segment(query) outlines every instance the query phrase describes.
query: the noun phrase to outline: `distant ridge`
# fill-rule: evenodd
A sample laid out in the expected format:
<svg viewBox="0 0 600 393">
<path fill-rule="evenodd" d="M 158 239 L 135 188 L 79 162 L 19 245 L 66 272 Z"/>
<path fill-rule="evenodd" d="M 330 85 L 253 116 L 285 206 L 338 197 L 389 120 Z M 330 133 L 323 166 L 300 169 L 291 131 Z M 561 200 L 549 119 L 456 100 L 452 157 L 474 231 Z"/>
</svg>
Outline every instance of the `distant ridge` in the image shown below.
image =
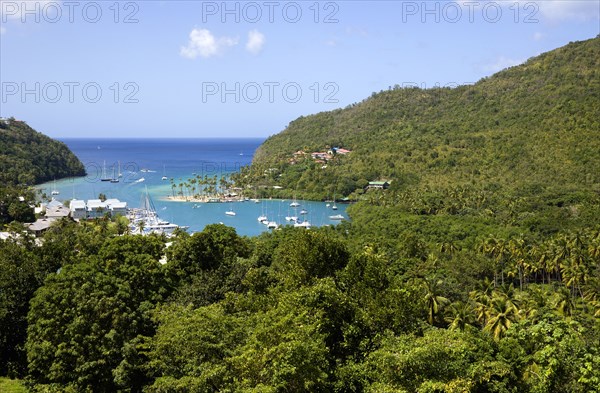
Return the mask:
<svg viewBox="0 0 600 393">
<path fill-rule="evenodd" d="M 600 37 L 584 41 L 574 42 L 531 59 L 524 64 L 506 69 L 469 86 L 427 89 L 396 87 L 390 90 L 372 94 L 368 99 L 345 108 L 299 118 L 291 122 L 285 130 L 267 139 L 257 151 L 246 183 L 276 184 L 314 198 L 329 196 L 336 192 L 347 195 L 364 186 L 366 181 L 386 179 L 401 185 L 436 187 L 452 184 L 494 184 L 511 187 L 527 184 L 558 184 L 577 187 L 597 187 L 600 183 Z M 325 165 L 311 158 L 308 154 L 297 159 L 292 153 L 322 151 L 334 146 L 347 148 L 353 153 L 336 157 Z M 265 170 L 276 174 L 265 180 Z"/>
<path fill-rule="evenodd" d="M 69 149 L 64 143 L 52 139 L 36 131 L 24 122 L 13 118 L 0 120 L 0 182 L 7 184 L 36 184 L 55 179 L 74 176 L 82 176 L 86 174 L 83 164 Z"/>
</svg>

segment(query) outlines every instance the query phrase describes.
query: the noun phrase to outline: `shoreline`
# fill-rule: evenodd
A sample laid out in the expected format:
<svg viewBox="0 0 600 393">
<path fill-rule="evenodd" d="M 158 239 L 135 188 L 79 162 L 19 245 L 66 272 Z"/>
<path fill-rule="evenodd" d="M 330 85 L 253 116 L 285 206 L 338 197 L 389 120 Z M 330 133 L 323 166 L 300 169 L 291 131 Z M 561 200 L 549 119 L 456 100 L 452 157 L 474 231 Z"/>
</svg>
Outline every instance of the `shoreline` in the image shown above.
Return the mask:
<svg viewBox="0 0 600 393">
<path fill-rule="evenodd" d="M 169 195 L 159 198 L 159 200 L 174 202 L 180 202 L 203 203 L 216 203 L 239 202 L 243 202 L 248 200 L 243 197 L 235 197 L 213 196 L 198 196 L 194 197 L 176 196 Z"/>
</svg>

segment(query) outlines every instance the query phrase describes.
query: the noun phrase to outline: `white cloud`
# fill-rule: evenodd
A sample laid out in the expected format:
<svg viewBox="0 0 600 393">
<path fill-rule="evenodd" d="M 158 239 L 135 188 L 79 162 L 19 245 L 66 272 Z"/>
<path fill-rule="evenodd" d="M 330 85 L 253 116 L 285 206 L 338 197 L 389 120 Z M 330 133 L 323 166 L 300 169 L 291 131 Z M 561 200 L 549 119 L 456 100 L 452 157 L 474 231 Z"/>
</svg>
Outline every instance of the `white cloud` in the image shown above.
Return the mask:
<svg viewBox="0 0 600 393">
<path fill-rule="evenodd" d="M 541 14 L 550 20 L 556 21 L 561 20 L 585 20 L 600 19 L 600 0 L 544 0 L 535 3 L 539 8 Z"/>
<path fill-rule="evenodd" d="M 229 47 L 234 46 L 238 44 L 238 38 L 226 37 L 215 37 L 208 29 L 194 29 L 190 32 L 188 45 L 180 48 L 180 55 L 187 58 L 193 59 L 199 56 L 206 58 L 208 58 L 216 55 L 222 53 L 223 49 Z"/>
<path fill-rule="evenodd" d="M 362 37 L 366 37 L 369 36 L 369 32 L 365 29 L 358 27 L 347 27 L 345 30 L 346 34 L 351 35 L 357 35 Z"/>
<path fill-rule="evenodd" d="M 261 33 L 257 30 L 251 30 L 248 34 L 248 40 L 246 46 L 246 50 L 252 54 L 257 55 L 262 49 L 266 41 L 265 35 Z"/>
<path fill-rule="evenodd" d="M 535 32 L 533 36 L 533 40 L 535 41 L 539 41 L 544 38 L 544 34 L 540 32 Z"/>
<path fill-rule="evenodd" d="M 514 59 L 508 58 L 504 56 L 500 56 L 494 61 L 487 64 L 482 65 L 481 69 L 488 72 L 497 72 L 509 67 L 517 65 L 524 63 L 525 60 L 521 59 Z"/>
</svg>

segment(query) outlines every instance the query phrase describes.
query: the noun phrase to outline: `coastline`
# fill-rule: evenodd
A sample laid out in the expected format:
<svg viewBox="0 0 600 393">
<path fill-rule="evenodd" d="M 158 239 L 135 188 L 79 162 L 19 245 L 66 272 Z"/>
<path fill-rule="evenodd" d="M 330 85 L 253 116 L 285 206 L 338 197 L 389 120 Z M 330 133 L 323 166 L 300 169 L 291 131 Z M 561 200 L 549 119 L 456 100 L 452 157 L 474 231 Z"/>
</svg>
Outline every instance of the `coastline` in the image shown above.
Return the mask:
<svg viewBox="0 0 600 393">
<path fill-rule="evenodd" d="M 215 203 L 238 202 L 242 202 L 247 200 L 243 197 L 235 197 L 213 196 L 196 196 L 192 197 L 186 196 L 175 196 L 169 195 L 167 196 L 161 197 L 158 199 L 164 201 L 177 202 L 181 202 L 204 203 Z"/>
</svg>

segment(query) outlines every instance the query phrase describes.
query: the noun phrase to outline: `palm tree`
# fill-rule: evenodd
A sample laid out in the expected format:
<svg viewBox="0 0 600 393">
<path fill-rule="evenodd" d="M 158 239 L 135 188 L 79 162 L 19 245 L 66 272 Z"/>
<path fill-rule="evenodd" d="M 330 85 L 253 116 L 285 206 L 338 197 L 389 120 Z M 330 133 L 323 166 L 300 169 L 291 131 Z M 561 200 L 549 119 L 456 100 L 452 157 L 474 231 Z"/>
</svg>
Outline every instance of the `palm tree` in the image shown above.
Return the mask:
<svg viewBox="0 0 600 393">
<path fill-rule="evenodd" d="M 444 318 L 449 324 L 449 329 L 454 330 L 464 330 L 468 326 L 473 326 L 475 322 L 473 311 L 473 304 L 469 302 L 454 302 L 449 306 L 448 311 L 448 315 Z"/>
<path fill-rule="evenodd" d="M 552 240 L 551 245 L 551 252 L 552 258 L 554 265 L 553 269 L 556 275 L 556 281 L 562 281 L 561 274 L 561 266 L 568 257 L 569 255 L 569 248 L 567 238 L 566 236 L 562 234 Z"/>
<path fill-rule="evenodd" d="M 473 311 L 475 312 L 477 321 L 481 326 L 485 326 L 489 314 L 488 310 L 490 305 L 491 298 L 494 288 L 494 282 L 487 277 L 483 280 L 478 283 L 479 289 L 469 292 L 469 297 L 473 304 Z"/>
<path fill-rule="evenodd" d="M 450 242 L 443 242 L 438 244 L 438 248 L 440 253 L 454 254 L 455 252 L 460 251 L 460 247 L 456 246 L 454 243 Z"/>
<path fill-rule="evenodd" d="M 518 311 L 514 305 L 507 299 L 503 297 L 496 297 L 491 300 L 490 316 L 483 330 L 490 333 L 496 341 L 502 338 L 510 327 L 518 318 Z"/>
<path fill-rule="evenodd" d="M 585 294 L 584 298 L 593 308 L 595 310 L 594 315 L 596 317 L 600 317 L 600 278 L 594 277 L 587 280 L 584 289 L 584 294 Z"/>
<path fill-rule="evenodd" d="M 596 230 L 595 232 L 590 232 L 588 235 L 589 238 L 588 251 L 590 258 L 594 259 L 598 263 L 600 263 L 600 230 Z"/>
<path fill-rule="evenodd" d="M 515 239 L 511 239 L 508 244 L 508 248 L 511 255 L 511 260 L 514 261 L 518 273 L 519 279 L 520 289 L 523 290 L 524 273 L 524 269 L 527 264 L 527 258 L 529 254 L 529 247 L 526 243 L 523 235 L 522 235 Z"/>
<path fill-rule="evenodd" d="M 422 286 L 425 292 L 424 299 L 428 314 L 428 322 L 433 325 L 435 318 L 439 312 L 441 307 L 449 303 L 449 300 L 439 294 L 440 290 L 439 286 L 442 284 L 442 280 L 434 281 L 434 280 L 425 278 L 422 282 Z"/>
<path fill-rule="evenodd" d="M 494 290 L 493 296 L 505 299 L 509 304 L 518 309 L 520 305 L 520 301 L 517 297 L 517 293 L 516 292 L 513 283 L 509 284 L 503 285 Z"/>
<path fill-rule="evenodd" d="M 139 230 L 139 234 L 143 234 L 144 228 L 145 228 L 145 224 L 144 220 L 140 220 L 137 224 L 138 230 Z"/>
<path fill-rule="evenodd" d="M 570 318 L 572 315 L 575 308 L 575 305 L 572 298 L 571 292 L 565 287 L 560 287 L 556 294 L 554 305 L 559 314 L 566 318 Z"/>
<path fill-rule="evenodd" d="M 491 257 L 496 261 L 496 266 L 500 267 L 501 274 L 502 284 L 504 284 L 504 269 L 507 257 L 510 255 L 508 250 L 507 243 L 504 239 L 497 239 L 493 237 L 488 237 L 490 238 L 485 239 L 483 243 L 480 248 L 485 254 Z M 494 283 L 497 287 L 497 271 L 495 267 L 494 272 Z"/>
</svg>

